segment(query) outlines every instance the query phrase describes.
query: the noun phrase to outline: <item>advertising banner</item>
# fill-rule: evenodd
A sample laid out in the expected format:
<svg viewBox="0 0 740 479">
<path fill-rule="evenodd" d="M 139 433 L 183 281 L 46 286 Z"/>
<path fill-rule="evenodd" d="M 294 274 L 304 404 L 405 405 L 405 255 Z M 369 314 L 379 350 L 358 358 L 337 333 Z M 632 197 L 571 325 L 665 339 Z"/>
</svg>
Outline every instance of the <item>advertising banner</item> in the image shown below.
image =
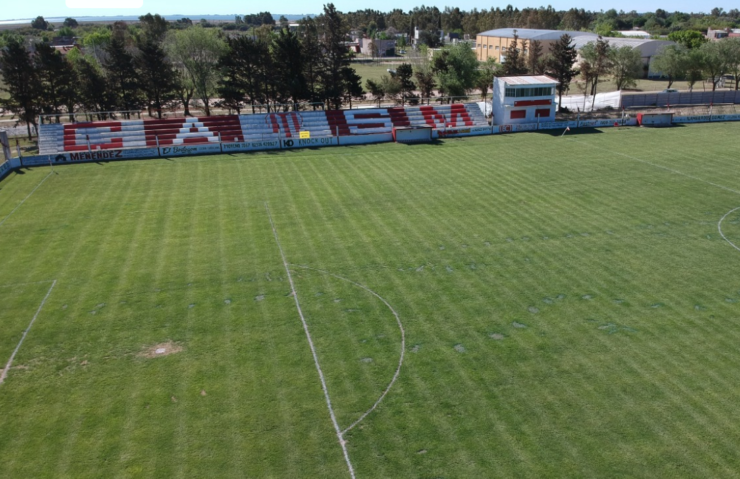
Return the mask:
<svg viewBox="0 0 740 479">
<path fill-rule="evenodd" d="M 222 151 L 225 153 L 230 153 L 254 151 L 277 149 L 280 149 L 280 140 L 269 140 L 267 141 L 234 142 L 230 143 L 222 143 Z"/>
<path fill-rule="evenodd" d="M 159 153 L 161 157 L 185 156 L 196 155 L 221 153 L 221 147 L 219 143 L 208 143 L 210 144 L 188 145 L 178 145 L 159 147 Z"/>
<path fill-rule="evenodd" d="M 674 116 L 673 121 L 675 123 L 688 123 L 709 122 L 710 120 L 710 115 L 699 115 L 697 116 Z"/>
<path fill-rule="evenodd" d="M 487 135 L 491 134 L 491 129 L 488 127 L 479 126 L 477 127 L 455 128 L 448 128 L 446 131 L 444 130 L 439 131 L 439 137 L 455 137 L 474 136 Z"/>
<path fill-rule="evenodd" d="M 285 149 L 328 146 L 334 146 L 339 144 L 336 137 L 316 137 L 318 138 L 302 139 L 285 139 L 281 141 L 281 147 Z M 344 145 L 344 137 L 340 142 Z"/>
</svg>

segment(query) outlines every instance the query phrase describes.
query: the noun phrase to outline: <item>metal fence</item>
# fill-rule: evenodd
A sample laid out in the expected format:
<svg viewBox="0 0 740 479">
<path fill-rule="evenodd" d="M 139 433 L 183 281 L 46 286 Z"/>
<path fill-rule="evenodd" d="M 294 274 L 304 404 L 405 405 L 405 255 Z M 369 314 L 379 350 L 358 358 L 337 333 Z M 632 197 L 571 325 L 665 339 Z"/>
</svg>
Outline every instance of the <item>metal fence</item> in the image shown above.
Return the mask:
<svg viewBox="0 0 740 479">
<path fill-rule="evenodd" d="M 727 104 L 740 104 L 740 91 L 719 90 L 714 92 L 708 91 L 680 92 L 670 93 L 657 92 L 655 93 L 641 93 L 637 94 L 629 93 L 622 93 L 621 106 L 625 108 L 654 107 L 666 107 L 671 106 L 694 105 Z"/>
</svg>

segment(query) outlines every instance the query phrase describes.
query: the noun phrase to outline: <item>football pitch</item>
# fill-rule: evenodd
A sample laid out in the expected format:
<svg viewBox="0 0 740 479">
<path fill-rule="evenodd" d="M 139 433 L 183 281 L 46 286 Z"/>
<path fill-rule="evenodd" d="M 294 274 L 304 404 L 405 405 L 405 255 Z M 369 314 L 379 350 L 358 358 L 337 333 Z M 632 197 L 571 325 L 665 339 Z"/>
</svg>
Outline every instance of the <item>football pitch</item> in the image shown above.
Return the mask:
<svg viewBox="0 0 740 479">
<path fill-rule="evenodd" d="M 632 128 L 550 134 L 532 133 L 460 139 L 413 147 L 396 144 L 77 165 L 23 170 L 0 182 L 0 368 L 13 358 L 0 386 L 0 478 L 197 477 L 239 478 L 738 477 L 740 469 L 740 125 L 726 122 L 655 130 Z"/>
</svg>

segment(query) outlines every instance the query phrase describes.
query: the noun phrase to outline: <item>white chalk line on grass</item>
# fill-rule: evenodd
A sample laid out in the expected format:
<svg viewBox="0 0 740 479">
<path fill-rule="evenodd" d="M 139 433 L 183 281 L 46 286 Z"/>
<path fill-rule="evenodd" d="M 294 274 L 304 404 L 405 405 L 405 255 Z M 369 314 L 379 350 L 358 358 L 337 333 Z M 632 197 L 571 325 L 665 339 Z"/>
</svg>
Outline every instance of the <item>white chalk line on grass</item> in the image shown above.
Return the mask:
<svg viewBox="0 0 740 479">
<path fill-rule="evenodd" d="M 0 375 L 0 384 L 2 384 L 6 378 L 9 370 L 12 365 L 14 359 L 27 335 L 41 311 L 45 303 L 49 297 L 53 289 L 56 284 L 57 280 L 53 280 L 53 282 L 49 289 L 47 293 L 25 331 L 24 331 L 20 340 L 15 349 L 11 355 L 5 367 Z"/>
<path fill-rule="evenodd" d="M 272 229 L 274 237 L 278 246 L 285 270 L 289 280 L 292 295 L 304 329 L 313 357 L 314 361 L 320 380 L 331 419 L 333 425 L 347 465 L 351 478 L 355 479 L 355 473 L 353 468 L 342 432 L 338 424 L 334 410 L 332 406 L 331 401 L 323 372 L 320 366 L 316 350 L 313 343 L 311 335 L 300 304 L 289 267 L 280 242 L 277 231 L 270 212 L 268 203 L 265 201 L 265 207 Z"/>
<path fill-rule="evenodd" d="M 599 149 L 620 155 L 645 164 L 658 168 L 708 184 L 736 194 L 740 194 L 740 191 L 691 175 L 680 171 L 644 160 L 624 153 L 603 149 L 590 144 L 584 141 L 575 141 L 595 148 Z M 722 238 L 734 248 L 740 251 L 740 248 L 727 238 L 722 231 L 721 226 L 722 221 L 730 214 L 740 209 L 740 207 L 736 207 L 725 214 L 718 222 L 717 227 Z"/>
<path fill-rule="evenodd" d="M 740 210 L 740 207 L 736 207 L 728 212 L 719 220 L 718 225 L 718 230 L 723 239 L 729 243 L 732 247 L 739 251 L 740 251 L 740 248 L 727 238 L 724 234 L 721 227 L 722 221 L 729 215 L 738 210 Z"/>
<path fill-rule="evenodd" d="M 0 221 L 0 226 L 19 208 L 44 182 L 44 181 L 55 172 L 51 171 L 48 175 L 44 177 L 34 189 L 15 207 L 6 217 L 1 220 Z"/>
<path fill-rule="evenodd" d="M 619 152 L 605 149 L 591 144 L 585 141 L 575 140 L 575 142 L 587 145 L 593 148 L 620 155 L 633 160 L 658 168 L 708 184 L 725 190 L 733 193 L 740 194 L 740 191 L 736 190 L 730 188 L 683 172 L 639 158 L 634 156 Z"/>
<path fill-rule="evenodd" d="M 385 397 L 399 377 L 404 358 L 405 350 L 405 330 L 398 314 L 390 304 L 381 296 L 374 291 L 359 283 L 335 274 L 323 270 L 317 269 L 302 265 L 294 265 L 301 268 L 316 271 L 325 274 L 347 282 L 365 290 L 382 301 L 392 313 L 395 318 L 401 333 L 401 346 L 399 362 L 395 372 L 391 380 L 386 388 L 371 408 L 366 411 L 355 421 L 341 432 L 344 435 L 356 426 L 367 417 L 370 413 L 374 411 Z"/>
</svg>

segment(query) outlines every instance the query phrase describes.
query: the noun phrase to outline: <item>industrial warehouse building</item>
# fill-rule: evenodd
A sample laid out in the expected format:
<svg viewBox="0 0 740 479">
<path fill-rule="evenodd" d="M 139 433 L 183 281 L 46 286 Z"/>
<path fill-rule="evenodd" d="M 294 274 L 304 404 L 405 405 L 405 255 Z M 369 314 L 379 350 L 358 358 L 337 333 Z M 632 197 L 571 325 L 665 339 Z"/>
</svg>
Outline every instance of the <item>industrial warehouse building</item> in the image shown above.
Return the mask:
<svg viewBox="0 0 740 479">
<path fill-rule="evenodd" d="M 569 34 L 572 38 L 577 50 L 583 48 L 586 44 L 597 40 L 598 34 L 587 32 L 550 30 L 502 28 L 483 32 L 477 35 L 475 48 L 478 60 L 483 61 L 493 57 L 499 64 L 505 61 L 507 48 L 510 48 L 515 32 L 519 39 L 519 49 L 522 45 L 522 40 L 527 40 L 527 48 L 523 50 L 524 55 L 528 54 L 529 44 L 535 40 L 541 42 L 543 54 L 549 52 L 551 46 L 558 41 L 563 34 Z M 651 72 L 650 67 L 653 58 L 661 49 L 668 45 L 675 44 L 671 41 L 635 38 L 624 38 L 604 37 L 612 47 L 618 48 L 624 46 L 628 46 L 639 50 L 645 66 L 645 76 L 657 76 L 657 72 Z"/>
</svg>

